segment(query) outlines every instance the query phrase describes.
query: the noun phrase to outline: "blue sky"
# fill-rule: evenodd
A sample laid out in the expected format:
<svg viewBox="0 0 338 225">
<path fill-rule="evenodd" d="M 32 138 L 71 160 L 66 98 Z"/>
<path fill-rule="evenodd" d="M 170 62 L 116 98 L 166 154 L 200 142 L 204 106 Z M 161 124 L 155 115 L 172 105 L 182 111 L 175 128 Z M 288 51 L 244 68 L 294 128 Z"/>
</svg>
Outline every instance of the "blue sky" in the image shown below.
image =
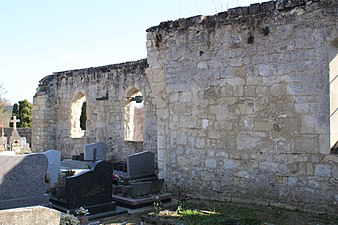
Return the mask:
<svg viewBox="0 0 338 225">
<path fill-rule="evenodd" d="M 146 29 L 163 21 L 185 18 L 196 15 L 212 15 L 237 6 L 245 6 L 262 1 L 254 0 L 146 0 L 49 0 L 0 0 L 0 83 L 6 92 L 1 95 L 13 104 L 27 98 L 31 103 L 40 79 L 54 72 L 113 64 L 146 58 Z"/>
</svg>

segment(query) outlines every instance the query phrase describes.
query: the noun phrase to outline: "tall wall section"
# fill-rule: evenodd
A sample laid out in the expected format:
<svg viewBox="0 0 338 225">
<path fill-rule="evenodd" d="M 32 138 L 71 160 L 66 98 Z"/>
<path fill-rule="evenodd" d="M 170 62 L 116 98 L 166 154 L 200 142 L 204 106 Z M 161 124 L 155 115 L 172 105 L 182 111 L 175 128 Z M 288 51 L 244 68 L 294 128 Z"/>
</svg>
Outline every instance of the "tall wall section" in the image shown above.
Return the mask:
<svg viewBox="0 0 338 225">
<path fill-rule="evenodd" d="M 138 61 L 92 68 L 59 72 L 53 74 L 44 78 L 40 82 L 38 90 L 34 98 L 33 107 L 33 122 L 32 149 L 35 151 L 45 151 L 49 149 L 57 149 L 62 151 L 62 157 L 69 158 L 84 151 L 84 144 L 99 141 L 105 141 L 108 155 L 106 159 L 113 159 L 122 160 L 128 155 L 143 150 L 149 150 L 155 152 L 157 147 L 156 121 L 156 109 L 154 104 L 152 104 L 152 97 L 150 85 L 145 74 L 145 70 L 148 65 L 145 59 Z M 135 141 L 129 141 L 125 140 L 125 126 L 124 122 L 125 114 L 125 106 L 129 103 L 128 98 L 133 89 L 141 91 L 144 101 L 144 115 L 142 127 L 143 127 L 143 140 Z M 74 107 L 79 99 L 84 97 L 87 104 L 87 115 L 86 128 L 84 134 L 79 136 L 72 134 L 72 128 L 74 130 L 73 117 L 80 115 L 74 113 Z"/>
<path fill-rule="evenodd" d="M 333 213 L 338 211 L 338 155 L 330 155 L 330 125 L 329 64 L 332 59 L 329 53 L 331 48 L 337 48 L 338 26 L 338 0 L 309 1 L 301 0 L 278 0 L 237 8 L 212 16 L 201 16 L 164 22 L 147 30 L 147 46 L 149 67 L 147 73 L 153 92 L 158 114 L 157 119 L 158 162 L 161 176 L 166 178 L 170 190 L 186 191 L 195 197 L 210 199 L 261 203 L 307 210 L 313 210 Z"/>
</svg>

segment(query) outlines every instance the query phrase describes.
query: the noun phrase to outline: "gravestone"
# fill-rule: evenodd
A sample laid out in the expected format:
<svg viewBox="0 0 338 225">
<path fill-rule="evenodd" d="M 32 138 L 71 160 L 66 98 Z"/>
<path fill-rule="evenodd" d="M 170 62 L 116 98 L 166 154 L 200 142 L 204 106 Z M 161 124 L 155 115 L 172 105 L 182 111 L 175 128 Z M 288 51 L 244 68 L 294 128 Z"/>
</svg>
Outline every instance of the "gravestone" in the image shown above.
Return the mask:
<svg viewBox="0 0 338 225">
<path fill-rule="evenodd" d="M 86 144 L 85 146 L 84 157 L 84 161 L 91 161 L 102 160 L 106 160 L 106 152 L 105 143 L 103 142 L 94 142 L 96 143 Z"/>
<path fill-rule="evenodd" d="M 13 130 L 9 140 L 10 150 L 14 151 L 20 154 L 24 154 L 31 153 L 31 150 L 28 143 L 27 142 L 26 137 L 20 137 L 19 132 L 18 134 L 16 123 L 21 121 L 17 119 L 16 120 L 16 116 L 13 116 L 13 119 L 9 121 L 13 123 Z"/>
<path fill-rule="evenodd" d="M 49 205 L 49 200 L 48 195 L 45 194 L 45 176 L 47 172 L 48 160 L 46 156 L 42 154 L 30 154 L 26 155 L 18 155 L 14 156 L 0 155 L 0 210 L 21 207 L 40 205 Z"/>
<path fill-rule="evenodd" d="M 0 224 L 3 225 L 60 225 L 60 223 L 61 213 L 55 210 L 46 207 L 40 206 L 35 206 L 31 207 L 25 207 L 12 209 L 0 210 Z"/>
<path fill-rule="evenodd" d="M 13 116 L 13 119 L 9 121 L 12 123 L 13 123 L 13 129 L 12 133 L 10 137 L 10 149 L 19 153 L 20 153 L 21 149 L 21 138 L 17 130 L 17 129 L 16 123 L 21 121 L 17 119 L 16 120 L 16 116 Z"/>
<path fill-rule="evenodd" d="M 133 179 L 150 176 L 154 176 L 155 175 L 154 166 L 155 154 L 152 152 L 148 151 L 144 151 L 139 153 L 133 154 L 127 157 L 127 171 L 129 179 Z"/>
<path fill-rule="evenodd" d="M 112 200 L 112 168 L 111 164 L 105 161 L 97 161 L 90 170 L 81 172 L 82 173 L 65 178 L 65 191 L 64 197 L 59 199 L 54 196 L 51 197 L 51 202 L 53 203 L 53 207 L 62 211 L 68 211 L 73 212 L 80 207 L 83 207 L 89 210 L 90 215 L 106 213 L 111 214 L 116 210 L 116 204 Z"/>
<path fill-rule="evenodd" d="M 46 156 L 48 160 L 48 165 L 47 174 L 49 175 L 50 179 L 50 183 L 51 187 L 54 187 L 56 185 L 60 171 L 61 152 L 62 151 L 56 150 L 49 150 L 43 153 Z"/>
<path fill-rule="evenodd" d="M 121 183 L 113 187 L 113 200 L 119 205 L 128 209 L 136 209 L 152 205 L 156 196 L 160 197 L 162 202 L 168 203 L 171 202 L 171 195 L 167 193 L 161 193 L 162 188 L 164 183 L 164 179 L 158 179 L 154 169 L 155 154 L 148 151 L 144 151 L 139 153 L 133 154 L 127 157 L 127 172 L 119 171 L 114 171 L 114 173 L 121 177 L 121 181 L 118 182 Z"/>
</svg>

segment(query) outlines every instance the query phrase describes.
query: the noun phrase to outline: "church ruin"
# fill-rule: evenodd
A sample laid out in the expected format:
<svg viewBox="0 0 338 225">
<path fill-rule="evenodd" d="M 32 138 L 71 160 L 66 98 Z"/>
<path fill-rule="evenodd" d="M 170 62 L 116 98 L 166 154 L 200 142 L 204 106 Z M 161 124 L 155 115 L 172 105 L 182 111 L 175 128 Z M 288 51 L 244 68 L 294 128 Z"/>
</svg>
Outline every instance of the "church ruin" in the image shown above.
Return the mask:
<svg viewBox="0 0 338 225">
<path fill-rule="evenodd" d="M 248 202 L 333 213 L 338 212 L 338 155 L 332 154 L 329 149 L 338 141 L 338 95 L 336 91 L 338 70 L 338 2 L 334 0 L 278 0 L 228 10 L 213 16 L 200 16 L 164 22 L 147 30 L 147 59 L 113 65 L 54 73 L 41 80 L 34 99 L 32 149 L 36 151 L 44 151 L 50 149 L 60 149 L 64 158 L 83 151 L 84 144 L 99 141 L 107 143 L 108 159 L 122 160 L 129 154 L 143 150 L 154 151 L 157 155 L 159 174 L 166 180 L 169 190 L 187 192 L 195 197 L 216 200 Z M 86 112 L 85 128 L 80 120 L 84 107 Z"/>
</svg>

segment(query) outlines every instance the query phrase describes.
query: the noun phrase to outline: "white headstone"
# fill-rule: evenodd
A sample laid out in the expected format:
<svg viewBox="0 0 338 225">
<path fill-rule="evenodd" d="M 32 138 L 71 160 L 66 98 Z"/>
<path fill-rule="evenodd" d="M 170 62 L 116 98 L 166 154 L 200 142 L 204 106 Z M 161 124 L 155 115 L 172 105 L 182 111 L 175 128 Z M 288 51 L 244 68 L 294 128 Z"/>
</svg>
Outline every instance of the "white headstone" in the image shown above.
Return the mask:
<svg viewBox="0 0 338 225">
<path fill-rule="evenodd" d="M 48 160 L 48 164 L 47 173 L 50 177 L 50 183 L 52 187 L 56 185 L 60 171 L 61 152 L 62 151 L 56 150 L 49 150 L 43 153 L 43 154 L 47 156 Z"/>
</svg>

